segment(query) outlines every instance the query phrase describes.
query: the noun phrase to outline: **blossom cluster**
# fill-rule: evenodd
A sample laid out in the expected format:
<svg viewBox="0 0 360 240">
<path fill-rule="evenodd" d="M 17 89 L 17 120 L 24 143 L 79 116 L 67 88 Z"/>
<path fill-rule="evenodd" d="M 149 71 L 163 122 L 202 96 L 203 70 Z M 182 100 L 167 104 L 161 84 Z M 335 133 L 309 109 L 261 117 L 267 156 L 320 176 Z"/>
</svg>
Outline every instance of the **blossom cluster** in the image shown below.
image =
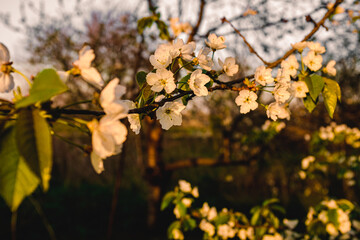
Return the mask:
<svg viewBox="0 0 360 240">
<path fill-rule="evenodd" d="M 360 130 L 357 128 L 351 128 L 344 124 L 338 125 L 334 122 L 327 126 L 325 127 L 320 127 L 319 132 L 319 136 L 322 140 L 336 143 L 338 142 L 345 141 L 346 143 L 354 148 L 360 148 Z"/>
<path fill-rule="evenodd" d="M 171 202 L 175 206 L 173 212 L 177 220 L 170 225 L 168 233 L 170 239 L 184 239 L 183 231 L 187 231 L 192 230 L 197 227 L 204 233 L 204 239 L 238 239 L 242 240 L 251 239 L 258 239 L 258 230 L 262 228 L 262 239 L 271 240 L 281 240 L 285 238 L 278 231 L 279 225 L 271 220 L 279 221 L 275 215 L 271 212 L 272 205 L 277 203 L 277 200 L 269 200 L 264 204 L 265 208 L 259 207 L 255 207 L 253 212 L 259 211 L 260 215 L 264 215 L 265 221 L 257 220 L 257 223 L 250 223 L 245 214 L 224 208 L 220 212 L 214 207 L 210 207 L 207 202 L 203 203 L 202 207 L 198 209 L 193 209 L 192 204 L 199 195 L 197 187 L 192 188 L 190 183 L 180 179 L 179 186 L 175 187 L 174 191 L 168 192 L 164 197 L 162 205 L 162 209 L 169 207 Z M 297 220 L 292 220 L 284 219 L 281 227 L 287 230 L 284 236 L 289 236 L 293 234 L 292 230 L 297 224 Z M 267 216 L 269 209 L 271 213 Z M 188 227 L 191 224 L 191 228 Z"/>
<path fill-rule="evenodd" d="M 354 209 L 354 205 L 350 202 L 344 199 L 336 200 L 332 199 L 323 201 L 315 208 L 311 207 L 308 212 L 305 223 L 309 229 L 314 225 L 319 224 L 323 225 L 328 235 L 335 237 L 341 234 L 343 239 L 347 239 L 352 238 L 349 236 L 355 235 L 355 232 L 350 229 L 352 225 L 350 220 L 349 215 L 352 211 Z"/>
</svg>

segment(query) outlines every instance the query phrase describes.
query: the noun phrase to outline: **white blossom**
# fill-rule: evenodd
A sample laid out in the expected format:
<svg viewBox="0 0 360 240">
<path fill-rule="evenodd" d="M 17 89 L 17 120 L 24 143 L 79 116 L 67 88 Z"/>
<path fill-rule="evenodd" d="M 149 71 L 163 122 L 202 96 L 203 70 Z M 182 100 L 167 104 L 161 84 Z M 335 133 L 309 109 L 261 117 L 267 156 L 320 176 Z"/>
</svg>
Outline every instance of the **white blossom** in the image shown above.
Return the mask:
<svg viewBox="0 0 360 240">
<path fill-rule="evenodd" d="M 213 51 L 222 49 L 226 48 L 225 41 L 225 37 L 221 36 L 217 37 L 216 34 L 213 33 L 209 35 L 208 38 L 209 41 L 204 40 L 206 41 L 205 42 Z"/>
<path fill-rule="evenodd" d="M 230 76 L 230 77 L 235 75 L 238 71 L 239 70 L 239 66 L 236 63 L 235 58 L 231 57 L 227 57 L 225 60 L 225 62 L 222 62 L 219 58 L 218 61 L 221 68 L 222 68 L 226 75 Z"/>
<path fill-rule="evenodd" d="M 309 167 L 310 163 L 314 162 L 315 161 L 315 157 L 313 156 L 309 156 L 305 158 L 303 158 L 301 163 L 302 169 L 307 169 Z"/>
<path fill-rule="evenodd" d="M 279 118 L 280 119 L 285 119 L 289 120 L 290 118 L 290 113 L 286 106 L 280 104 L 276 102 L 272 102 L 267 108 L 267 114 L 268 118 L 270 118 L 274 121 L 275 121 Z"/>
<path fill-rule="evenodd" d="M 192 195 L 196 198 L 200 197 L 199 196 L 199 194 L 198 187 L 194 187 L 192 191 Z"/>
<path fill-rule="evenodd" d="M 329 61 L 325 68 L 322 70 L 326 73 L 331 76 L 335 76 L 336 74 L 336 68 L 334 67 L 336 63 L 336 61 L 332 60 L 330 61 Z"/>
<path fill-rule="evenodd" d="M 170 21 L 170 26 L 175 36 L 176 37 L 182 33 L 182 32 L 186 33 L 190 33 L 192 31 L 192 27 L 191 26 L 188 22 L 182 23 L 179 22 L 179 18 L 171 18 Z"/>
<path fill-rule="evenodd" d="M 184 198 L 180 201 L 185 205 L 185 207 L 189 208 L 190 207 L 192 203 L 192 199 L 188 198 Z"/>
<path fill-rule="evenodd" d="M 226 239 L 235 237 L 236 231 L 236 230 L 231 227 L 227 224 L 221 224 L 223 225 L 219 225 L 217 230 L 217 234 L 225 240 Z"/>
<path fill-rule="evenodd" d="M 117 154 L 121 152 L 123 142 L 126 140 L 127 132 L 126 128 L 118 119 L 111 116 L 106 115 L 98 121 L 95 119 L 88 123 L 88 127 L 92 133 L 92 142 L 93 152 L 91 155 L 91 161 L 96 172 L 100 173 L 104 170 L 100 159 L 104 159 L 113 155 Z"/>
<path fill-rule="evenodd" d="M 310 50 L 316 52 L 314 53 L 320 54 L 324 53 L 326 51 L 324 46 L 323 46 L 318 42 L 307 42 L 307 46 Z"/>
<path fill-rule="evenodd" d="M 338 235 L 338 231 L 334 225 L 335 224 L 329 223 L 327 224 L 326 225 L 326 230 L 329 234 L 329 235 L 333 236 L 337 236 Z"/>
<path fill-rule="evenodd" d="M 294 97 L 300 98 L 304 98 L 306 97 L 306 93 L 310 92 L 309 91 L 307 84 L 303 81 L 298 81 L 296 82 L 292 82 L 291 88 L 294 95 Z"/>
<path fill-rule="evenodd" d="M 174 228 L 172 231 L 172 236 L 174 240 L 183 240 L 184 238 L 184 236 L 180 229 Z"/>
<path fill-rule="evenodd" d="M 4 93 L 9 92 L 14 88 L 14 80 L 12 75 L 10 74 L 11 70 L 11 65 L 9 65 L 10 59 L 10 55 L 8 50 L 6 46 L 1 43 L 0 44 L 0 93 Z"/>
<path fill-rule="evenodd" d="M 204 74 L 203 74 L 201 69 L 196 69 L 191 75 L 189 81 L 189 86 L 192 91 L 193 89 L 194 94 L 197 96 L 207 96 L 208 94 L 208 90 L 205 85 L 206 84 L 210 81 L 210 77 Z"/>
<path fill-rule="evenodd" d="M 249 90 L 241 90 L 239 93 L 239 94 L 235 100 L 235 102 L 239 107 L 240 105 L 240 113 L 246 114 L 252 110 L 254 110 L 258 107 L 258 103 L 256 101 L 258 97 L 255 93 Z"/>
<path fill-rule="evenodd" d="M 152 73 L 147 74 L 146 78 L 147 82 L 151 86 L 151 90 L 157 92 L 161 92 L 164 88 L 166 92 L 166 93 L 170 93 L 174 91 L 176 87 L 176 86 L 172 72 L 163 68 L 157 70 L 156 73 Z"/>
<path fill-rule="evenodd" d="M 279 83 L 285 84 L 289 84 L 291 82 L 290 75 L 289 71 L 285 69 L 279 68 L 277 72 L 276 82 L 277 81 Z"/>
<path fill-rule="evenodd" d="M 181 111 L 185 109 L 185 107 L 182 103 L 178 102 L 166 102 L 165 104 L 156 111 L 156 116 L 160 123 L 163 129 L 168 130 L 171 126 L 175 125 L 176 126 L 180 126 L 182 122 L 182 118 Z"/>
<path fill-rule="evenodd" d="M 272 70 L 271 68 L 266 68 L 265 66 L 261 66 L 257 68 L 255 72 L 255 80 L 260 84 L 264 86 L 267 84 L 274 82 L 274 79 L 271 74 Z"/>
<path fill-rule="evenodd" d="M 283 103 L 287 101 L 290 97 L 291 95 L 289 91 L 288 90 L 288 84 L 276 83 L 275 86 L 273 93 L 275 98 L 276 102 Z"/>
<path fill-rule="evenodd" d="M 91 67 L 91 62 L 95 59 L 95 55 L 93 49 L 92 49 L 88 46 L 84 46 L 79 52 L 79 59 L 74 62 L 73 64 L 79 71 L 80 69 L 80 74 L 84 80 L 88 82 L 98 88 L 102 87 L 104 84 L 104 82 L 100 74 L 96 69 L 97 68 Z"/>
<path fill-rule="evenodd" d="M 291 44 L 292 47 L 301 53 L 303 50 L 303 49 L 307 47 L 307 42 L 297 42 L 299 43 Z"/>
<path fill-rule="evenodd" d="M 299 69 L 299 64 L 295 56 L 296 55 L 291 55 L 287 58 L 288 59 L 281 62 L 281 67 L 293 77 L 295 77 L 297 73 L 298 67 Z"/>
<path fill-rule="evenodd" d="M 180 190 L 185 193 L 190 193 L 192 191 L 191 184 L 188 182 L 184 180 L 179 180 L 178 182 Z"/>
<path fill-rule="evenodd" d="M 211 71 L 211 67 L 213 66 L 213 62 L 209 54 L 212 51 L 208 48 L 204 48 L 199 51 L 197 58 L 196 58 L 200 66 L 204 69 L 208 71 Z"/>
<path fill-rule="evenodd" d="M 205 232 L 211 237 L 215 234 L 215 226 L 212 224 L 208 222 L 204 219 L 203 218 L 199 225 L 199 228 Z"/>
<path fill-rule="evenodd" d="M 207 215 L 207 219 L 210 221 L 214 220 L 217 216 L 217 211 L 215 207 L 211 207 Z"/>
<path fill-rule="evenodd" d="M 155 51 L 154 55 L 151 55 L 149 59 L 150 63 L 153 65 L 154 69 L 161 69 L 165 68 L 171 63 L 172 59 L 172 58 L 169 52 L 169 46 L 164 45 L 160 45 L 158 49 Z"/>
<path fill-rule="evenodd" d="M 141 127 L 140 116 L 139 114 L 127 114 L 127 117 L 130 124 L 130 128 L 135 134 L 139 134 L 140 132 Z M 123 100 L 122 102 L 126 105 L 128 109 L 134 109 L 136 108 L 136 104 L 133 102 L 129 100 Z"/>
<path fill-rule="evenodd" d="M 119 78 L 115 78 L 109 82 L 101 92 L 99 102 L 100 100 L 100 104 L 104 110 L 104 112 L 108 115 L 114 115 L 114 117 L 118 119 L 126 117 L 128 110 L 128 106 L 123 103 L 125 102 L 120 100 L 120 97 L 124 95 L 127 89 L 123 86 L 119 85 Z"/>
<path fill-rule="evenodd" d="M 310 51 L 303 59 L 303 63 L 311 70 L 314 71 L 314 72 L 319 70 L 322 66 L 322 62 L 323 60 L 321 55 L 316 55 L 314 51 Z"/>
</svg>

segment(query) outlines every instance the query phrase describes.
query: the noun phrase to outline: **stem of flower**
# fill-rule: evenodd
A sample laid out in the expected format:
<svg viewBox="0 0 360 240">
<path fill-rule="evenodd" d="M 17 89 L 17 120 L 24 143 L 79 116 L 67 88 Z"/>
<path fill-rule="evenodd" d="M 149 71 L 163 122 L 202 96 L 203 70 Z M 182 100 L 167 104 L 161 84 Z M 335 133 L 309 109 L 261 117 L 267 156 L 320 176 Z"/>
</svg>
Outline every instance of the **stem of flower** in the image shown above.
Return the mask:
<svg viewBox="0 0 360 240">
<path fill-rule="evenodd" d="M 14 68 L 12 68 L 12 71 L 19 74 L 20 75 L 26 80 L 30 87 L 32 86 L 32 84 L 30 80 L 21 72 L 17 70 Z"/>
<path fill-rule="evenodd" d="M 62 107 L 61 109 L 63 109 L 73 106 L 85 103 L 90 103 L 93 101 L 91 100 L 84 100 L 82 101 L 81 101 L 69 104 Z"/>
</svg>

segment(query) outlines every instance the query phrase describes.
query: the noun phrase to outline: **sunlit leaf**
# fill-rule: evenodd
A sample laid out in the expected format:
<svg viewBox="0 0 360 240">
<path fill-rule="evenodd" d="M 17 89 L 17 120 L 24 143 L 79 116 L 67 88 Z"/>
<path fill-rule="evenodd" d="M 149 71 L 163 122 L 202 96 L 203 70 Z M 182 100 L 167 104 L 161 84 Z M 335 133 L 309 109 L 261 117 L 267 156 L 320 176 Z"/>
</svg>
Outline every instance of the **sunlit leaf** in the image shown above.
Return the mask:
<svg viewBox="0 0 360 240">
<path fill-rule="evenodd" d="M 3 198 L 12 211 L 16 211 L 19 206 L 25 197 L 31 194 L 36 188 L 39 184 L 39 180 L 37 176 L 32 172 L 19 152 L 17 148 L 15 137 L 15 127 L 10 127 L 5 130 L 0 136 L 0 193 Z"/>
<path fill-rule="evenodd" d="M 44 102 L 49 100 L 53 97 L 57 95 L 66 91 L 67 87 L 60 79 L 57 73 L 54 69 L 45 69 L 38 74 L 35 78 L 32 86 L 29 92 L 29 96 L 23 98 L 15 103 L 16 108 L 20 108 L 28 106 L 34 104 L 38 102 Z"/>
<path fill-rule="evenodd" d="M 316 101 L 324 86 L 324 79 L 320 76 L 315 74 L 311 74 L 313 75 L 307 76 L 304 79 L 308 87 L 311 98 L 315 101 Z"/>
<path fill-rule="evenodd" d="M 24 108 L 19 111 L 18 118 L 16 122 L 16 141 L 20 154 L 22 155 L 32 171 L 41 179 L 42 187 L 44 191 L 48 190 L 51 175 L 52 163 L 52 147 L 50 131 L 47 121 L 40 115 L 40 110 L 36 109 Z"/>
<path fill-rule="evenodd" d="M 314 102 L 314 101 L 310 96 L 308 93 L 306 98 L 303 98 L 303 103 L 306 109 L 311 113 L 314 109 L 316 106 L 316 102 Z"/>
</svg>

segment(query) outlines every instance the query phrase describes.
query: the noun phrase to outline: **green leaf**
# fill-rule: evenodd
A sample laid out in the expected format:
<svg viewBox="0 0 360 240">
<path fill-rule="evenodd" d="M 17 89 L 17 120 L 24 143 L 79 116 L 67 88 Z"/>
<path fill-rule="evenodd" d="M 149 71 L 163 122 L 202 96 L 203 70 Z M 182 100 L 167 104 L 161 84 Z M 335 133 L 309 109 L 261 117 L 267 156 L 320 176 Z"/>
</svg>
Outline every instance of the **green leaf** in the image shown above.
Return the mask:
<svg viewBox="0 0 360 240">
<path fill-rule="evenodd" d="M 154 21 L 154 17 L 152 16 L 148 17 L 146 17 L 139 19 L 137 23 L 137 27 L 139 34 L 142 34 L 145 28 L 150 28 L 152 25 Z"/>
<path fill-rule="evenodd" d="M 168 207 L 171 202 L 176 198 L 176 194 L 173 192 L 168 192 L 164 197 L 161 204 L 161 210 L 163 210 Z"/>
<path fill-rule="evenodd" d="M 15 108 L 22 108 L 34 104 L 38 102 L 44 102 L 50 100 L 52 97 L 64 92 L 67 90 L 67 86 L 61 81 L 57 73 L 54 69 L 45 69 L 38 74 L 35 78 L 32 86 L 29 92 L 29 96 L 23 98 L 15 103 Z"/>
<path fill-rule="evenodd" d="M 341 90 L 339 84 L 335 81 L 331 79 L 327 78 L 324 78 L 325 83 L 329 89 L 330 89 L 336 93 L 337 98 L 341 103 Z"/>
<path fill-rule="evenodd" d="M 216 226 L 218 226 L 226 223 L 230 220 L 230 216 L 227 214 L 219 214 L 215 219 L 214 221 Z"/>
<path fill-rule="evenodd" d="M 187 231 L 192 230 L 196 228 L 196 221 L 193 219 L 189 217 L 190 218 L 185 218 L 183 221 L 183 227 L 185 231 Z"/>
<path fill-rule="evenodd" d="M 335 92 L 326 84 L 323 91 L 324 103 L 330 117 L 331 118 L 333 118 L 333 114 L 335 110 L 337 103 L 337 96 L 336 92 Z"/>
<path fill-rule="evenodd" d="M 159 36 L 161 39 L 165 40 L 169 40 L 170 38 L 169 32 L 168 31 L 168 27 L 163 21 L 159 20 L 157 20 L 156 23 L 159 30 L 160 31 Z"/>
<path fill-rule="evenodd" d="M 253 214 L 253 216 L 251 218 L 250 222 L 252 226 L 253 226 L 257 225 L 260 219 L 261 209 L 262 208 L 258 208 Z"/>
<path fill-rule="evenodd" d="M 142 88 L 146 82 L 146 74 L 147 76 L 146 72 L 142 71 L 138 72 L 136 75 L 136 79 L 138 84 L 140 88 Z"/>
<path fill-rule="evenodd" d="M 272 199 L 268 199 L 264 201 L 262 205 L 265 206 L 275 203 L 278 203 L 280 201 L 276 198 L 270 198 Z"/>
<path fill-rule="evenodd" d="M 348 210 L 352 211 L 354 208 L 355 207 L 353 203 L 352 204 L 349 200 L 343 199 L 339 199 L 341 200 L 337 200 L 337 203 L 342 210 L 346 211 Z"/>
<path fill-rule="evenodd" d="M 275 228 L 277 229 L 279 227 L 280 223 L 279 219 L 271 212 L 269 214 L 269 218 L 270 222 L 274 227 Z"/>
<path fill-rule="evenodd" d="M 16 122 L 16 142 L 20 153 L 24 158 L 32 171 L 40 178 L 42 185 L 43 190 L 47 191 L 49 187 L 49 182 L 51 177 L 52 161 L 52 141 L 49 127 L 47 122 L 40 114 L 40 110 L 36 109 L 24 108 L 19 111 L 18 118 Z"/>
<path fill-rule="evenodd" d="M 313 74 L 309 76 L 304 77 L 306 78 L 304 79 L 308 87 L 311 98 L 315 101 L 316 101 L 319 95 L 324 87 L 324 80 L 321 76 L 314 74 Z"/>
<path fill-rule="evenodd" d="M 12 211 L 15 212 L 25 197 L 31 194 L 36 188 L 39 184 L 39 180 L 37 177 L 30 169 L 23 158 L 21 157 L 16 145 L 15 134 L 15 127 L 8 127 L 0 136 L 0 193 L 3 198 Z"/>
<path fill-rule="evenodd" d="M 309 94 L 308 93 L 306 98 L 303 98 L 303 103 L 305 107 L 309 112 L 310 114 L 313 111 L 316 106 L 316 102 L 318 101 L 315 101 L 311 98 Z"/>
<path fill-rule="evenodd" d="M 338 217 L 337 210 L 335 209 L 329 209 L 328 211 L 328 215 L 327 213 L 329 221 L 331 222 L 336 226 L 334 227 L 339 227 Z"/>
<path fill-rule="evenodd" d="M 185 205 L 181 202 L 179 202 L 176 204 L 179 210 L 180 216 L 183 217 L 186 215 L 187 209 Z"/>
</svg>

